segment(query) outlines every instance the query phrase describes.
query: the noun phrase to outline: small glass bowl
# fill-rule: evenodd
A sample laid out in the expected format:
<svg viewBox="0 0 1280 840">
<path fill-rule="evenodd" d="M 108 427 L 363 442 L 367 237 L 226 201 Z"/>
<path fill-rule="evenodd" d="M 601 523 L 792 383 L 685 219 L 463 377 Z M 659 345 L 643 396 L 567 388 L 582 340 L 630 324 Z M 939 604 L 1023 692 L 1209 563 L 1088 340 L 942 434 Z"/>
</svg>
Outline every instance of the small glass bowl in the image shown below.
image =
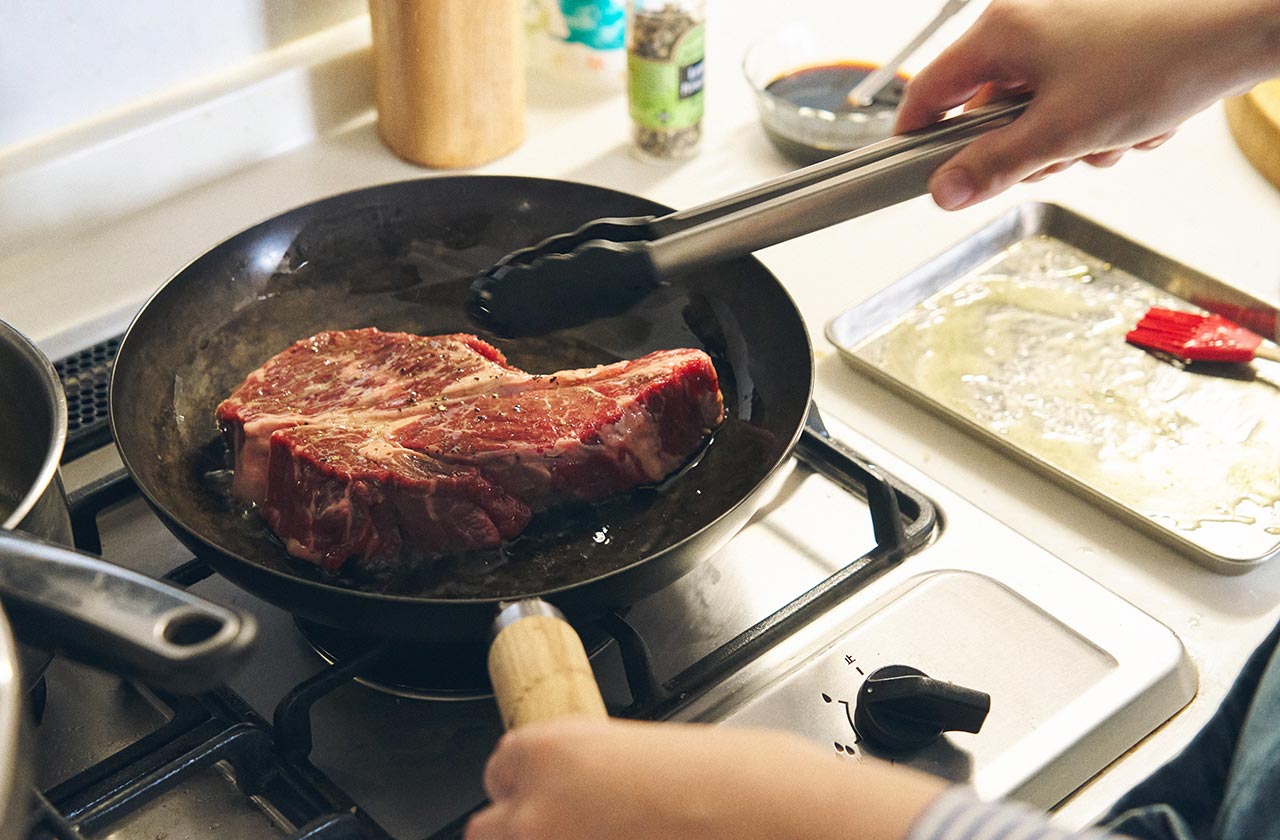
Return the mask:
<svg viewBox="0 0 1280 840">
<path fill-rule="evenodd" d="M 908 77 L 900 72 L 870 106 L 859 108 L 844 107 L 839 98 L 863 77 L 876 69 L 877 65 L 851 57 L 848 45 L 808 24 L 793 24 L 752 44 L 743 57 L 743 72 L 753 91 L 760 120 L 767 136 L 784 155 L 802 164 L 813 163 L 884 139 L 892 133 L 898 105 Z M 827 107 L 818 106 L 812 96 L 806 96 L 793 85 L 789 91 L 784 89 L 785 81 L 819 73 L 850 80 L 841 92 L 832 89 L 822 99 L 831 101 Z"/>
</svg>

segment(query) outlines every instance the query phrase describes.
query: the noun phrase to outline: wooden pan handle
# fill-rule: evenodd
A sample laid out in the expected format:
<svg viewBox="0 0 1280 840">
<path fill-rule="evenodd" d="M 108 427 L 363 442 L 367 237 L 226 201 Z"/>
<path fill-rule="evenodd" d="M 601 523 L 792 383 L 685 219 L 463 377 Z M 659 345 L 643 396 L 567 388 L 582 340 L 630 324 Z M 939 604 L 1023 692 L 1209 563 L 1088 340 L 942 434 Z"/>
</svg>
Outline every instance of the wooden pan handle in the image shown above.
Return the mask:
<svg viewBox="0 0 1280 840">
<path fill-rule="evenodd" d="M 607 713 L 584 648 L 575 630 L 553 606 L 536 598 L 511 604 L 502 610 L 495 621 L 495 636 L 488 654 L 488 668 L 505 729 L 512 729 L 530 723 L 572 716 L 583 716 L 604 719 Z"/>
</svg>

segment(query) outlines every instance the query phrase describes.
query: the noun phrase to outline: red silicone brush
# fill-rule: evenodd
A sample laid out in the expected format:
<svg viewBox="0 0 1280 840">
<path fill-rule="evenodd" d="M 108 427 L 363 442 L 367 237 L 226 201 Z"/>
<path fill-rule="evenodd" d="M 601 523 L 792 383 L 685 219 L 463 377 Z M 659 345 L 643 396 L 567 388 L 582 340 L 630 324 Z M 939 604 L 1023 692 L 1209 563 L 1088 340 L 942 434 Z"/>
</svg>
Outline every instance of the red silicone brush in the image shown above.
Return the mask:
<svg viewBox="0 0 1280 840">
<path fill-rule="evenodd" d="M 1191 361 L 1232 362 L 1248 362 L 1258 357 L 1280 362 L 1280 348 L 1264 343 L 1261 336 L 1223 317 L 1153 307 L 1126 336 L 1127 341 L 1138 346 L 1166 353 Z"/>
</svg>

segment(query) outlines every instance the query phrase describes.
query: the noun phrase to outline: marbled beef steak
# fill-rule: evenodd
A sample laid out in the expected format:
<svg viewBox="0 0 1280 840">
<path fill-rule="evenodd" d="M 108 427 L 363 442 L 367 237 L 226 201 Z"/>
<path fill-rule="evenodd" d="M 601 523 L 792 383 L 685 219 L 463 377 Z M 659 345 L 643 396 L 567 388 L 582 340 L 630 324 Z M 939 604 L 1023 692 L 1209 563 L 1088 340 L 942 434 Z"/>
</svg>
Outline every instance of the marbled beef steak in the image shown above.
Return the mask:
<svg viewBox="0 0 1280 840">
<path fill-rule="evenodd" d="M 350 559 L 366 569 L 393 562 L 405 548 L 418 553 L 441 553 L 492 547 L 522 532 L 534 513 L 571 500 L 594 501 L 665 477 L 689 460 L 724 417 L 722 400 L 712 362 L 702 351 L 678 348 L 595 368 L 534 375 L 509 365 L 499 350 L 472 335 L 419 336 L 368 329 L 323 332 L 296 343 L 255 370 L 215 411 L 235 458 L 233 492 L 243 502 L 256 505 L 292 555 L 334 571 Z"/>
</svg>

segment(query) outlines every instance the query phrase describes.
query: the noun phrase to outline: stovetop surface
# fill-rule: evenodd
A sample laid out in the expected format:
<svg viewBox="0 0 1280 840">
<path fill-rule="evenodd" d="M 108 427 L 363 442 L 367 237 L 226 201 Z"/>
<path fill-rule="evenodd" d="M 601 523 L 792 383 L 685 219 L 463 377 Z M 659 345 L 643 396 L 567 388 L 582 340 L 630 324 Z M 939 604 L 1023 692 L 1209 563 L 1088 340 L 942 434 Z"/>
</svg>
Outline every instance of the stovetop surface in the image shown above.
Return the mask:
<svg viewBox="0 0 1280 840">
<path fill-rule="evenodd" d="M 685 692 L 682 680 L 762 621 L 875 555 L 880 539 L 869 502 L 799 460 L 787 464 L 757 516 L 721 551 L 676 584 L 630 607 L 624 622 L 639 632 L 652 659 L 648 684 L 628 670 L 625 644 L 609 643 L 592 661 L 612 713 L 790 728 L 854 760 L 876 752 L 851 727 L 857 676 L 872 665 L 903 661 L 992 694 L 992 712 L 982 733 L 949 735 L 927 750 L 899 759 L 995 795 L 1014 795 L 1050 807 L 1184 705 L 1194 691 L 1194 675 L 1177 640 L 1167 629 L 843 427 L 836 434 L 866 453 L 883 472 L 908 474 L 910 487 L 937 503 L 942 518 L 923 549 L 870 570 L 854 587 L 827 596 L 756 656 L 738 657 L 716 679 Z M 480 770 L 502 729 L 492 700 L 426 701 L 375 691 L 325 662 L 307 642 L 290 614 L 189 563 L 190 554 L 160 525 L 142 500 L 133 496 L 97 517 L 104 558 L 156 576 L 177 574 L 196 594 L 252 612 L 261 627 L 258 649 L 225 691 L 198 698 L 171 698 L 61 660 L 47 673 L 48 705 L 38 733 L 42 763 L 38 782 L 60 812 L 91 835 L 115 838 L 194 837 L 455 837 L 467 814 L 483 802 Z M 112 467 L 111 453 L 89 456 L 106 465 L 67 472 L 80 475 Z M 945 645 L 937 639 L 940 626 L 958 628 Z"/>
</svg>

